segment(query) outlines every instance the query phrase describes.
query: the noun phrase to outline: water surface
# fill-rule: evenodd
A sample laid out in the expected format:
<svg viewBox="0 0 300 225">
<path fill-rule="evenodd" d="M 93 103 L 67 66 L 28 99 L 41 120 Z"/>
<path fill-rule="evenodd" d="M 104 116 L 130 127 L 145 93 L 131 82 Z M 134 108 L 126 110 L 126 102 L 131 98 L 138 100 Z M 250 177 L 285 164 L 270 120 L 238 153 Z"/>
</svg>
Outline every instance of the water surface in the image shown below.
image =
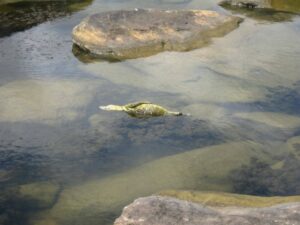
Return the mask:
<svg viewBox="0 0 300 225">
<path fill-rule="evenodd" d="M 282 1 L 275 2 L 277 7 L 293 8 L 292 13 L 265 10 L 253 11 L 227 11 L 217 5 L 217 1 L 184 0 L 118 1 L 95 0 L 82 2 L 74 1 L 67 2 L 44 1 L 24 2 L 18 1 L 0 5 L 0 214 L 0 224 L 49 224 L 53 225 L 86 224 L 111 224 L 124 206 L 138 197 L 152 194 L 165 189 L 182 189 L 234 191 L 229 175 L 231 171 L 248 162 L 251 157 L 257 157 L 279 171 L 286 162 L 299 163 L 300 129 L 300 63 L 300 18 L 297 13 L 297 6 L 283 5 Z M 224 37 L 216 38 L 208 46 L 189 52 L 165 52 L 150 57 L 116 62 L 96 60 L 73 48 L 70 34 L 73 27 L 86 16 L 99 11 L 133 8 L 155 8 L 172 9 L 191 8 L 211 9 L 226 13 L 234 13 L 245 19 L 239 28 Z M 172 110 L 192 114 L 187 117 L 170 117 L 147 119 L 134 119 L 125 114 L 100 111 L 97 106 L 109 104 L 124 104 L 142 100 L 152 101 Z M 39 196 L 42 189 L 49 198 L 44 205 L 34 197 Z M 296 185 L 299 179 L 290 171 L 290 184 Z M 297 189 L 293 193 L 286 191 L 280 194 L 300 194 Z M 28 189 L 33 190 L 25 195 L 22 191 Z M 27 185 L 35 185 L 36 189 L 31 189 Z"/>
</svg>

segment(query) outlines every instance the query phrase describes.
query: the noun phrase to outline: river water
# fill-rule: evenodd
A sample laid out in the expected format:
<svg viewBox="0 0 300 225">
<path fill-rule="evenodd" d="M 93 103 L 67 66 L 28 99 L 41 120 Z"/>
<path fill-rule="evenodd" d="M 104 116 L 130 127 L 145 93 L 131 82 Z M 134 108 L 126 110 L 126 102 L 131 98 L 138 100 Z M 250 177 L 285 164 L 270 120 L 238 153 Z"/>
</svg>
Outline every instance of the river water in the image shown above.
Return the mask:
<svg viewBox="0 0 300 225">
<path fill-rule="evenodd" d="M 264 10 L 246 10 L 222 9 L 216 0 L 115 0 L 58 1 L 0 1 L 0 220 L 0 224 L 45 225 L 112 224 L 124 206 L 139 197 L 153 194 L 165 189 L 185 189 L 235 192 L 234 184 L 230 176 L 231 172 L 255 157 L 270 165 L 275 174 L 286 174 L 288 187 L 299 185 L 300 179 L 293 169 L 285 170 L 288 161 L 299 165 L 300 151 L 300 20 L 300 1 L 273 1 L 274 7 L 282 11 Z M 208 45 L 190 52 L 166 52 L 148 57 L 117 62 L 111 62 L 94 59 L 72 46 L 71 33 L 73 27 L 90 14 L 102 11 L 133 8 L 192 9 L 207 9 L 236 14 L 245 19 L 237 29 L 223 37 L 213 39 Z M 122 104 L 147 100 L 161 105 L 173 111 L 181 111 L 191 116 L 136 119 L 122 113 L 99 111 L 98 105 Z M 283 188 L 269 193 L 286 195 L 300 194 L 300 190 Z"/>
</svg>

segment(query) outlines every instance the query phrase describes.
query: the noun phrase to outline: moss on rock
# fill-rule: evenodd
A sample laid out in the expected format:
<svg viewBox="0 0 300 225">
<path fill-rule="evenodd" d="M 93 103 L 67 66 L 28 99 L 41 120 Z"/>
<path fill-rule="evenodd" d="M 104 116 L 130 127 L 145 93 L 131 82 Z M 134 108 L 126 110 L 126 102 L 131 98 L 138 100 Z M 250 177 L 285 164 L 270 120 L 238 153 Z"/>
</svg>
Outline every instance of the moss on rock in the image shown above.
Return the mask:
<svg viewBox="0 0 300 225">
<path fill-rule="evenodd" d="M 283 196 L 265 197 L 249 195 L 243 195 L 230 193 L 220 192 L 203 192 L 199 191 L 177 190 L 166 190 L 158 193 L 159 195 L 164 196 L 168 196 L 188 201 L 199 203 L 209 206 L 218 207 L 234 206 L 239 207 L 265 207 L 291 202 L 300 202 L 300 196 L 289 196 L 281 197 Z"/>
</svg>

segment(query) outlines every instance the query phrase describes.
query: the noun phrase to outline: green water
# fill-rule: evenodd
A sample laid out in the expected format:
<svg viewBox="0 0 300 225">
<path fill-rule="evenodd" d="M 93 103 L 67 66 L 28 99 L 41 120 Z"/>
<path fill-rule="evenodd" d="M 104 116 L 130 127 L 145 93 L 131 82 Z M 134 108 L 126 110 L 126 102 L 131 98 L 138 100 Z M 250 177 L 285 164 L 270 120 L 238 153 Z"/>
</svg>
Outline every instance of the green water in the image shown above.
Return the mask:
<svg viewBox="0 0 300 225">
<path fill-rule="evenodd" d="M 291 186 L 297 186 L 300 180 L 291 168 L 285 172 L 286 163 L 298 164 L 299 160 L 300 132 L 300 38 L 300 19 L 296 2 L 273 1 L 274 7 L 280 10 L 226 10 L 219 6 L 218 1 L 200 0 L 106 0 L 58 2 L 54 1 L 0 1 L 0 220 L 0 224 L 61 225 L 112 224 L 124 206 L 139 197 L 148 195 L 167 189 L 181 189 L 235 191 L 230 177 L 231 171 L 249 162 L 251 157 L 256 157 L 270 165 L 276 173 L 283 170 Z M 88 15 L 102 11 L 133 8 L 194 9 L 212 9 L 220 12 L 237 14 L 245 19 L 239 28 L 223 37 L 215 38 L 208 46 L 189 52 L 165 52 L 149 57 L 117 62 L 98 60 L 73 47 L 71 39 L 72 28 Z M 185 117 L 170 117 L 147 119 L 135 119 L 121 113 L 100 111 L 97 106 L 111 104 L 124 104 L 142 100 L 147 100 L 161 105 L 173 111 L 180 111 L 192 115 Z M 284 195 L 300 194 L 297 189 L 274 192 Z"/>
</svg>

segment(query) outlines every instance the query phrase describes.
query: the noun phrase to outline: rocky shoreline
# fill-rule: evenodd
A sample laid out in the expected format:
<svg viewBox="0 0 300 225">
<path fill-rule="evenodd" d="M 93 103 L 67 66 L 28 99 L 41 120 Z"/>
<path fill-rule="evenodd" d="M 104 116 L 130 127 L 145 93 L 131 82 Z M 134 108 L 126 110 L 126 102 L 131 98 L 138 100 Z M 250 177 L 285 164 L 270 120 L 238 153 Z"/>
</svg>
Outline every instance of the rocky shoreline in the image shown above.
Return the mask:
<svg viewBox="0 0 300 225">
<path fill-rule="evenodd" d="M 194 193 L 194 199 L 198 195 L 202 196 L 202 203 L 182 200 L 173 197 L 159 196 L 156 195 L 137 199 L 131 204 L 124 208 L 121 216 L 115 221 L 114 225 L 165 225 L 170 224 L 199 225 L 203 224 L 208 225 L 248 225 L 252 224 L 285 225 L 291 224 L 300 225 L 300 206 L 299 197 L 275 197 L 271 198 L 255 197 L 222 193 Z M 270 206 L 266 207 L 248 207 L 234 206 L 233 201 L 237 204 L 248 200 L 252 198 L 259 203 L 263 203 Z M 275 203 L 285 202 L 292 201 L 288 203 L 272 205 Z M 223 197 L 223 201 L 219 200 Z M 298 202 L 292 202 L 298 200 Z"/>
</svg>

